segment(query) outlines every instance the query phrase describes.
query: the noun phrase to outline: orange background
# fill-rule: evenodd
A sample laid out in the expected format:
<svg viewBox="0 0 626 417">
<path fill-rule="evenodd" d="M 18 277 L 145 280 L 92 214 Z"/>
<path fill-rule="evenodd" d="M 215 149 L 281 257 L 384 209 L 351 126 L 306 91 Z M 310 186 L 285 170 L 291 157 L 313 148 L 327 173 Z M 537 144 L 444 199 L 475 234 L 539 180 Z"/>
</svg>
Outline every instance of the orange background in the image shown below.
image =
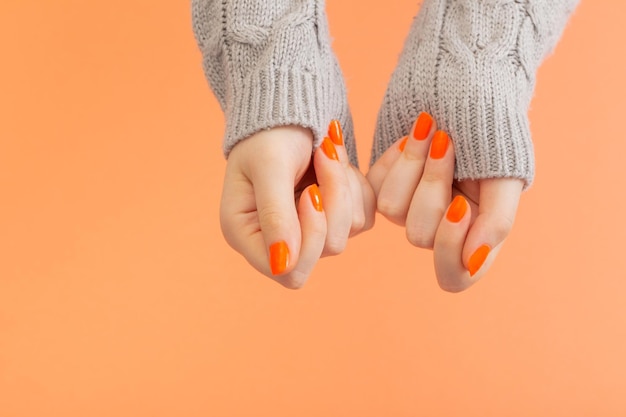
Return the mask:
<svg viewBox="0 0 626 417">
<path fill-rule="evenodd" d="M 622 190 L 626 173 L 626 142 L 619 132 L 626 110 L 625 3 L 584 1 L 573 18 L 555 55 L 542 66 L 530 116 L 537 153 L 537 181 L 523 199 L 514 231 L 489 275 L 468 292 L 452 295 L 437 288 L 430 252 L 411 248 L 401 229 L 380 218 L 374 230 L 351 241 L 344 255 L 321 261 L 304 290 L 290 291 L 259 275 L 223 242 L 218 222 L 218 202 L 225 163 L 219 150 L 224 120 L 203 76 L 198 52 L 191 31 L 189 1 L 1 0 L 0 11 L 0 417 L 45 416 L 563 416 L 626 416 L 626 201 Z M 329 0 L 328 11 L 335 47 L 347 79 L 363 167 L 367 161 L 377 109 L 416 8 L 414 0 L 367 2 Z"/>
</svg>

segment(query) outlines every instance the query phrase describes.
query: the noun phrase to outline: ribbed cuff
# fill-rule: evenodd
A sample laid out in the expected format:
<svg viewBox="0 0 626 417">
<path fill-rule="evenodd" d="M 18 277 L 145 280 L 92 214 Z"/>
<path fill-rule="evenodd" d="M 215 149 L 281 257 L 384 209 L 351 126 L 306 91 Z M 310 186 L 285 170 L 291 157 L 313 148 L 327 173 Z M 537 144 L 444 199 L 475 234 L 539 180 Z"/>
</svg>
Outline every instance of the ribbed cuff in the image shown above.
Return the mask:
<svg viewBox="0 0 626 417">
<path fill-rule="evenodd" d="M 533 87 L 523 71 L 516 71 L 516 67 L 506 63 L 498 64 L 485 64 L 468 71 L 464 68 L 456 68 L 452 65 L 440 69 L 437 80 L 434 114 L 439 125 L 449 133 L 454 143 L 456 163 L 455 176 L 456 180 L 495 178 L 516 178 L 524 180 L 526 189 L 532 183 L 534 176 L 534 155 L 527 115 L 528 107 Z"/>
<path fill-rule="evenodd" d="M 436 120 L 438 128 L 447 132 L 453 141 L 455 150 L 455 179 L 518 178 L 525 182 L 525 188 L 531 185 L 534 177 L 534 155 L 527 115 L 528 104 L 532 91 L 532 87 L 522 72 L 515 73 L 513 69 L 491 66 L 469 72 L 465 69 L 440 68 L 436 78 L 434 93 L 426 100 L 417 100 L 409 95 L 387 93 L 379 113 L 372 152 L 371 165 L 375 162 L 393 142 L 408 133 L 417 115 L 422 111 L 429 112 Z"/>
<path fill-rule="evenodd" d="M 224 139 L 224 152 L 226 157 L 235 144 L 258 131 L 278 126 L 291 125 L 297 125 L 311 129 L 318 143 L 323 134 L 320 129 L 324 125 L 326 116 L 321 110 L 324 100 L 323 85 L 325 81 L 317 74 L 298 69 L 287 69 L 270 67 L 248 75 L 242 84 L 234 84 L 232 100 L 226 108 L 226 127 Z"/>
<path fill-rule="evenodd" d="M 289 69 L 270 66 L 247 76 L 242 84 L 233 83 L 232 102 L 228 103 L 226 110 L 226 127 L 224 137 L 223 149 L 226 157 L 238 142 L 261 130 L 286 125 L 296 125 L 311 129 L 314 137 L 313 149 L 317 148 L 327 134 L 328 125 L 332 119 L 338 119 L 342 125 L 345 144 L 352 163 L 357 166 L 357 162 L 352 122 L 345 96 L 345 88 L 336 88 L 335 84 L 339 81 L 335 72 L 313 72 L 309 69 L 296 68 Z"/>
</svg>

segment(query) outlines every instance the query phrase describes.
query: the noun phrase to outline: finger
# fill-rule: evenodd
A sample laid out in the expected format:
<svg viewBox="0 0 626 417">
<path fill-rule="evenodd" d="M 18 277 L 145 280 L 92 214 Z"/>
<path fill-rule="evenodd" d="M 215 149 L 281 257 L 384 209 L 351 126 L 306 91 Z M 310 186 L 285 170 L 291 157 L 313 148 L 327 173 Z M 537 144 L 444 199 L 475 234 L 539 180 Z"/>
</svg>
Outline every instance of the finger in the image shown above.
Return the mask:
<svg viewBox="0 0 626 417">
<path fill-rule="evenodd" d="M 416 120 L 411 134 L 401 155 L 395 162 L 384 179 L 377 198 L 378 211 L 393 223 L 404 226 L 410 203 L 419 182 L 423 171 L 435 126 L 433 119 L 428 113 L 422 112 Z"/>
<path fill-rule="evenodd" d="M 220 207 L 220 223 L 222 232 L 226 241 L 234 250 L 243 255 L 252 266 L 266 276 L 271 276 L 265 243 L 259 226 L 253 186 L 250 182 L 238 169 L 231 160 L 226 169 Z"/>
<path fill-rule="evenodd" d="M 406 231 L 407 239 L 414 245 L 421 248 L 433 248 L 435 235 L 446 210 L 451 200 L 452 185 L 454 176 L 454 147 L 447 134 L 442 131 L 437 131 L 433 136 L 428 157 L 419 183 L 411 201 L 406 221 Z"/>
<path fill-rule="evenodd" d="M 361 188 L 362 203 L 365 220 L 360 232 L 363 232 L 369 230 L 374 226 L 376 210 L 376 198 L 372 187 L 366 178 L 356 167 L 352 167 L 353 170 Z"/>
<path fill-rule="evenodd" d="M 340 161 L 342 165 L 345 169 L 348 169 L 350 165 L 350 160 L 344 145 L 343 132 L 339 120 L 332 120 L 329 125 L 328 130 L 328 136 L 335 146 L 336 151 Z"/>
<path fill-rule="evenodd" d="M 404 149 L 408 140 L 408 136 L 404 136 L 403 138 L 399 139 L 383 153 L 383 155 L 377 160 L 375 164 L 371 166 L 366 176 L 366 178 L 370 184 L 375 195 L 378 196 L 382 184 L 389 171 L 393 165 L 400 156 Z"/>
<path fill-rule="evenodd" d="M 332 120 L 328 129 L 328 136 L 334 144 L 339 160 L 346 171 L 350 192 L 352 199 L 352 221 L 349 236 L 353 236 L 359 233 L 365 224 L 365 213 L 363 205 L 363 197 L 360 183 L 351 164 L 346 150 L 344 144 L 342 129 L 339 120 Z"/>
<path fill-rule="evenodd" d="M 510 232 L 513 225 L 523 187 L 523 183 L 520 179 L 504 178 L 480 180 L 479 213 L 471 227 L 466 240 L 463 251 L 464 264 L 471 275 L 483 275 L 495 258 L 496 252 Z"/>
<path fill-rule="evenodd" d="M 253 184 L 259 222 L 266 249 L 266 259 L 269 259 L 269 264 L 271 276 L 281 275 L 289 272 L 298 261 L 298 257 L 301 241 L 301 234 L 300 225 L 295 205 L 294 194 L 295 174 L 288 163 L 283 163 L 280 157 L 271 160 L 267 159 L 263 169 L 259 169 L 255 174 Z"/>
<path fill-rule="evenodd" d="M 314 154 L 314 165 L 321 194 L 324 202 L 327 224 L 327 232 L 323 255 L 335 255 L 341 253 L 345 248 L 352 224 L 352 197 L 349 182 L 344 168 L 339 161 L 339 157 L 335 146 L 329 138 L 325 138 L 321 145 Z"/>
<path fill-rule="evenodd" d="M 439 286 L 444 290 L 450 292 L 459 292 L 469 287 L 473 282 L 473 280 L 463 263 L 462 258 L 463 248 L 471 220 L 471 208 L 467 200 L 461 195 L 457 195 L 449 206 L 444 217 L 442 218 L 434 239 L 433 253 L 435 270 Z"/>
<path fill-rule="evenodd" d="M 363 192 L 361 184 L 353 167 L 348 167 L 346 174 L 348 181 L 352 203 L 352 215 L 351 226 L 349 236 L 354 236 L 361 232 L 364 226 L 366 221 Z"/>
<path fill-rule="evenodd" d="M 302 232 L 302 244 L 298 261 L 290 273 L 274 278 L 287 288 L 296 289 L 301 288 L 307 280 L 311 273 L 315 265 L 320 258 L 325 244 L 326 232 L 326 221 L 321 194 L 318 186 L 314 184 L 306 188 L 303 192 L 298 204 L 298 210 Z"/>
</svg>

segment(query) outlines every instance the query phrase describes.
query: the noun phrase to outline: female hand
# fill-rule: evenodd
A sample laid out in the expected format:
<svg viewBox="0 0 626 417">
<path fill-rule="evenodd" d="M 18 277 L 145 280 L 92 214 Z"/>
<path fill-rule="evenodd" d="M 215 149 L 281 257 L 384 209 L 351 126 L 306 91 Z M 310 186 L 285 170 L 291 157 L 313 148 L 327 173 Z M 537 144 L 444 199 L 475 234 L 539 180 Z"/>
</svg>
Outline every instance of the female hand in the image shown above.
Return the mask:
<svg viewBox="0 0 626 417">
<path fill-rule="evenodd" d="M 435 270 L 439 286 L 446 291 L 457 292 L 465 290 L 485 274 L 495 259 L 512 227 L 524 183 L 519 179 L 503 178 L 458 181 L 454 181 L 454 145 L 446 133 L 436 130 L 436 123 L 428 113 L 420 113 L 409 136 L 401 139 L 391 146 L 371 168 L 367 176 L 374 190 L 377 200 L 378 211 L 391 221 L 406 228 L 408 241 L 417 247 L 433 249 Z"/>
<path fill-rule="evenodd" d="M 333 120 L 329 128 L 329 135 L 311 157 L 313 138 L 310 130 L 296 126 L 278 127 L 257 133 L 237 144 L 229 155 L 224 182 L 220 213 L 222 231 L 227 242 L 257 270 L 288 288 L 301 288 L 320 257 L 339 254 L 344 250 L 348 238 L 373 227 L 375 214 L 375 197 L 370 185 L 360 171 L 349 163 L 339 123 Z"/>
</svg>

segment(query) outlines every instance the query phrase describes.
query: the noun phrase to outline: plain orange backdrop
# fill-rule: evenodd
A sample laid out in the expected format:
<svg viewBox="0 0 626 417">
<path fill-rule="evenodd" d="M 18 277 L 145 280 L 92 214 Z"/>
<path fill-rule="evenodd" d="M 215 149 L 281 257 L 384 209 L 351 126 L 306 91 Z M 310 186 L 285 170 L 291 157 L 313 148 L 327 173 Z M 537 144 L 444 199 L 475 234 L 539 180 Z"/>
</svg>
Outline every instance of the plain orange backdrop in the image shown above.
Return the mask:
<svg viewBox="0 0 626 417">
<path fill-rule="evenodd" d="M 626 141 L 620 131 L 626 110 L 625 3 L 620 1 L 582 1 L 554 55 L 541 68 L 530 117 L 537 155 L 537 182 L 523 198 L 514 230 L 489 275 L 468 291 L 454 296 L 437 288 L 430 252 L 410 247 L 401 229 L 380 218 L 372 231 L 351 240 L 345 254 L 321 261 L 304 290 L 290 291 L 259 275 L 223 241 L 218 222 L 218 205 L 225 162 L 219 149 L 224 119 L 204 79 L 191 29 L 189 1 L 117 0 L 90 2 L 75 0 L 2 0 L 0 7 L 0 417 L 91 416 L 273 416 L 465 416 L 626 416 L 626 201 L 624 197 Z M 356 126 L 362 166 L 366 168 L 377 109 L 417 6 L 414 0 L 368 2 L 329 0 L 327 5 L 335 50 L 345 73 Z"/>
</svg>

